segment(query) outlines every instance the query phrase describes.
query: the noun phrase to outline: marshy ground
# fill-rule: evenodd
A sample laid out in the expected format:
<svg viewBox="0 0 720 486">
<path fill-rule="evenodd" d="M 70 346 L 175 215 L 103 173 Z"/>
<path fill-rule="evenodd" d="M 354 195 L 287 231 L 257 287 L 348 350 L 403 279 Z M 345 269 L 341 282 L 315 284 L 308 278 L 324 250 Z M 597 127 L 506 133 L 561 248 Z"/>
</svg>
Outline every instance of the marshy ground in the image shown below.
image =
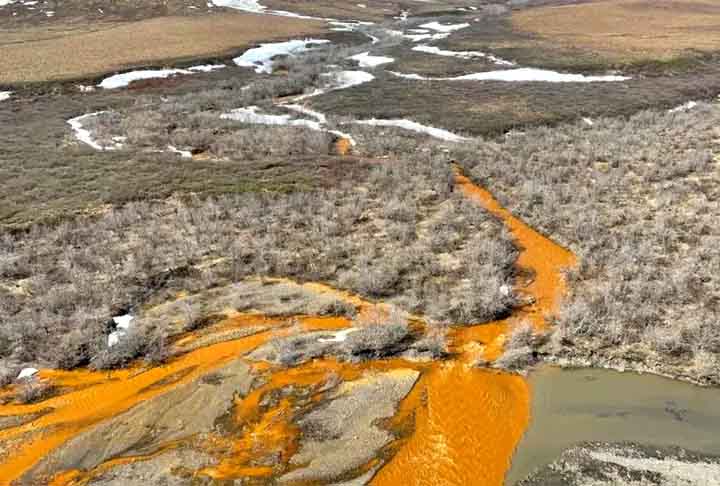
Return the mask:
<svg viewBox="0 0 720 486">
<path fill-rule="evenodd" d="M 0 485 L 448 484 L 715 484 L 718 473 L 714 403 L 720 378 L 718 283 L 718 80 L 713 37 L 720 21 L 718 8 L 698 1 L 492 2 L 319 2 L 224 0 L 213 3 L 0 2 L 0 139 Z M 564 371 L 541 363 L 649 372 L 692 383 L 605 371 Z"/>
</svg>

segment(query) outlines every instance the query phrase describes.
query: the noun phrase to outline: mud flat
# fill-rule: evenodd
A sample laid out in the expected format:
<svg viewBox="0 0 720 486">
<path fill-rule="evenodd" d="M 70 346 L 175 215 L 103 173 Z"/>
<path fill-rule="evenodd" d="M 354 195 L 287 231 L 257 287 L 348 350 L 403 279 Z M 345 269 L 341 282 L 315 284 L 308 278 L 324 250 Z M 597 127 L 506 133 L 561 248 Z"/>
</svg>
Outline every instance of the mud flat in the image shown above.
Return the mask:
<svg viewBox="0 0 720 486">
<path fill-rule="evenodd" d="M 667 449 L 667 456 L 653 451 L 674 447 L 720 456 L 720 410 L 717 406 L 720 401 L 720 389 L 699 387 L 686 383 L 655 376 L 595 369 L 561 370 L 556 368 L 546 367 L 532 374 L 529 381 L 532 392 L 531 423 L 518 447 L 506 484 L 538 485 L 543 484 L 609 484 L 590 482 L 589 476 L 579 475 L 576 482 L 541 482 L 545 479 L 554 477 L 557 472 L 552 468 L 575 463 L 594 462 L 600 459 L 588 459 L 583 446 L 566 453 L 562 453 L 583 442 L 619 443 L 626 442 L 641 445 L 644 451 L 639 457 L 656 457 L 669 468 L 679 452 Z M 530 481 L 517 483 L 539 467 L 544 469 Z M 658 484 L 717 484 L 704 481 L 685 483 L 672 481 Z M 631 470 L 644 468 L 639 462 L 627 467 Z M 632 449 L 624 449 L 616 454 L 627 456 Z M 562 455 L 559 462 L 552 463 Z"/>
</svg>

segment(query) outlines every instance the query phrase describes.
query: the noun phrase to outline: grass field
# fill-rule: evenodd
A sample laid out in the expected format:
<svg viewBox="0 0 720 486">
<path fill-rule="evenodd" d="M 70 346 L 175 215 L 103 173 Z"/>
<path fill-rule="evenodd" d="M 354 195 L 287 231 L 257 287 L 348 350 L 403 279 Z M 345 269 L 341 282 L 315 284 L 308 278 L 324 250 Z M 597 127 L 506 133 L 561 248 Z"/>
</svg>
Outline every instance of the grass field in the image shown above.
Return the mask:
<svg viewBox="0 0 720 486">
<path fill-rule="evenodd" d="M 578 47 L 587 49 L 617 61 L 636 61 L 653 60 L 668 61 L 675 58 L 696 55 L 700 52 L 715 52 L 720 44 L 720 5 L 712 2 L 693 0 L 608 0 L 574 5 L 541 7 L 517 12 L 512 17 L 513 25 L 520 30 L 539 35 L 546 41 L 568 47 Z"/>
<path fill-rule="evenodd" d="M 39 27 L 23 30 L 3 32 L 3 38 L 0 42 L 0 86 L 91 77 L 105 72 L 152 63 L 188 60 L 216 55 L 227 55 L 236 49 L 261 40 L 282 39 L 292 37 L 316 35 L 327 30 L 323 22 L 273 16 L 271 23 L 266 17 L 250 14 L 227 12 L 204 16 L 162 17 L 127 23 L 94 24 L 92 30 L 72 24 L 66 27 L 56 26 L 50 37 L 46 28 Z"/>
</svg>

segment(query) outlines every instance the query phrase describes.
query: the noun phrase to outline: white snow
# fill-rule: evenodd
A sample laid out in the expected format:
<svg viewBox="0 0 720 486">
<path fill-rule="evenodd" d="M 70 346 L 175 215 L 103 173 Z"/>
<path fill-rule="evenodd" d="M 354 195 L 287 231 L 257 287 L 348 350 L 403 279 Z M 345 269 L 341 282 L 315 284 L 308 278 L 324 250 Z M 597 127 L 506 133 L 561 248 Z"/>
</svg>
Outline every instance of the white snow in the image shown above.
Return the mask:
<svg viewBox="0 0 720 486">
<path fill-rule="evenodd" d="M 439 40 L 449 37 L 450 33 L 440 33 L 432 34 L 428 33 L 426 34 L 403 34 L 403 37 L 408 39 L 414 42 L 426 41 Z"/>
<path fill-rule="evenodd" d="M 260 113 L 258 112 L 259 108 L 256 106 L 235 109 L 228 113 L 220 115 L 222 119 L 227 119 L 249 124 L 294 126 L 297 127 L 304 127 L 312 130 L 323 131 L 333 134 L 340 138 L 346 138 L 352 146 L 356 145 L 355 140 L 348 134 L 335 130 L 330 130 L 325 127 L 327 123 L 327 119 L 325 115 L 298 104 L 290 104 L 288 105 L 280 105 L 286 108 L 311 117 L 316 119 L 314 120 L 293 118 L 291 115 L 275 115 Z"/>
<path fill-rule="evenodd" d="M 466 28 L 471 25 L 467 23 L 457 24 L 442 24 L 438 22 L 431 22 L 424 24 L 420 25 L 421 28 L 433 30 L 437 32 L 448 33 L 452 32 Z"/>
<path fill-rule="evenodd" d="M 39 371 L 38 369 L 31 367 L 27 367 L 29 368 L 23 368 L 20 372 L 17 377 L 17 380 L 21 380 L 30 378 L 37 374 Z"/>
<path fill-rule="evenodd" d="M 475 73 L 456 77 L 436 78 L 426 77 L 415 74 L 407 74 L 388 71 L 393 75 L 407 79 L 420 80 L 449 81 L 495 81 L 518 82 L 554 82 L 558 83 L 583 82 L 615 82 L 628 80 L 632 78 L 621 76 L 612 75 L 598 76 L 587 76 L 580 74 L 566 74 L 548 70 L 533 68 L 519 68 L 513 69 Z"/>
<path fill-rule="evenodd" d="M 341 71 L 327 74 L 325 75 L 333 77 L 333 87 L 329 90 L 337 90 L 344 89 L 366 83 L 374 80 L 375 76 L 364 71 Z"/>
<path fill-rule="evenodd" d="M 264 13 L 266 7 L 259 4 L 259 2 L 255 0 L 213 0 L 213 2 L 208 4 L 210 5 L 214 4 L 215 6 L 231 8 L 248 12 L 259 13 Z"/>
<path fill-rule="evenodd" d="M 118 329 L 128 330 L 131 324 L 131 322 L 134 318 L 132 315 L 126 314 L 119 316 L 113 317 L 113 321 Z"/>
<path fill-rule="evenodd" d="M 129 330 L 131 326 L 131 322 L 134 318 L 132 315 L 126 314 L 119 316 L 113 317 L 113 321 L 116 326 L 116 330 L 112 332 L 108 335 L 107 346 L 111 347 L 119 343 L 120 339 L 126 335 Z"/>
<path fill-rule="evenodd" d="M 590 126 L 594 126 L 594 123 L 592 119 L 585 117 L 583 117 L 582 120 L 586 125 Z"/>
<path fill-rule="evenodd" d="M 350 57 L 348 58 L 358 62 L 359 67 L 364 68 L 370 68 L 385 64 L 394 62 L 396 60 L 394 58 L 381 56 L 373 56 L 368 52 L 364 52 Z"/>
<path fill-rule="evenodd" d="M 360 329 L 354 328 L 345 329 L 340 331 L 335 332 L 333 338 L 319 338 L 318 341 L 324 343 L 330 342 L 335 343 L 344 342 L 347 338 L 348 335 L 359 330 Z"/>
<path fill-rule="evenodd" d="M 2 7 L 10 4 L 15 2 L 17 0 L 0 0 L 0 7 Z"/>
<path fill-rule="evenodd" d="M 262 44 L 259 47 L 248 50 L 238 57 L 233 59 L 235 64 L 242 67 L 253 67 L 257 73 L 272 73 L 272 59 L 277 56 L 282 55 L 292 55 L 306 51 L 314 44 L 325 44 L 331 42 L 327 40 L 307 39 L 302 40 L 293 40 L 285 42 Z"/>
<path fill-rule="evenodd" d="M 688 111 L 696 107 L 699 104 L 695 101 L 689 101 L 685 103 L 669 110 L 668 109 L 668 113 L 674 113 Z"/>
<path fill-rule="evenodd" d="M 186 158 L 192 158 L 192 154 L 190 151 L 184 150 L 179 149 L 172 145 L 168 145 L 168 151 L 173 152 L 171 153 L 176 153 L 181 156 L 179 157 Z"/>
<path fill-rule="evenodd" d="M 443 129 L 423 125 L 413 121 L 402 119 L 370 119 L 356 121 L 357 124 L 385 127 L 394 127 L 426 134 L 432 137 L 451 142 L 460 142 L 468 139 Z"/>
<path fill-rule="evenodd" d="M 258 113 L 259 107 L 255 106 L 249 106 L 251 107 L 234 109 L 227 113 L 221 115 L 221 119 L 228 119 L 250 124 L 277 125 L 289 125 L 292 118 L 292 115 L 274 115 Z"/>
<path fill-rule="evenodd" d="M 190 71 L 195 72 L 202 72 L 206 73 L 225 68 L 227 66 L 224 64 L 216 64 L 212 65 L 203 65 L 193 66 L 187 69 Z"/>
<path fill-rule="evenodd" d="M 179 69 L 164 69 L 160 70 L 141 70 L 128 72 L 114 75 L 104 79 L 97 86 L 104 89 L 114 89 L 126 87 L 131 83 L 135 81 L 158 78 L 165 78 L 180 74 L 191 74 L 191 71 Z"/>
<path fill-rule="evenodd" d="M 6 100 L 10 98 L 13 92 L 11 91 L 0 91 L 0 101 L 2 101 Z"/>
<path fill-rule="evenodd" d="M 113 331 L 108 335 L 107 344 L 108 347 L 112 347 L 119 343 L 120 337 L 124 336 L 126 334 L 123 332 L 117 331 Z"/>
<path fill-rule="evenodd" d="M 624 81 L 630 79 L 629 77 L 612 75 L 594 76 L 587 76 L 580 74 L 566 74 L 548 70 L 533 68 L 520 68 L 508 70 L 478 73 L 452 78 L 445 78 L 448 80 L 490 80 L 519 82 L 523 81 L 560 82 L 613 82 Z"/>
<path fill-rule="evenodd" d="M 115 145 L 109 146 L 103 146 L 94 140 L 90 131 L 83 127 L 83 121 L 89 118 L 98 116 L 107 112 L 105 111 L 100 111 L 98 112 L 90 113 L 73 118 L 67 121 L 67 122 L 72 128 L 75 133 L 76 138 L 83 143 L 84 143 L 99 151 L 108 150 L 113 150 L 120 148 L 121 144 L 116 143 Z"/>
<path fill-rule="evenodd" d="M 444 50 L 437 47 L 423 44 L 413 47 L 412 50 L 426 53 L 448 57 L 454 57 L 466 59 L 475 58 L 485 58 L 496 64 L 511 66 L 515 63 L 496 57 L 496 56 L 478 51 L 458 51 Z"/>
</svg>

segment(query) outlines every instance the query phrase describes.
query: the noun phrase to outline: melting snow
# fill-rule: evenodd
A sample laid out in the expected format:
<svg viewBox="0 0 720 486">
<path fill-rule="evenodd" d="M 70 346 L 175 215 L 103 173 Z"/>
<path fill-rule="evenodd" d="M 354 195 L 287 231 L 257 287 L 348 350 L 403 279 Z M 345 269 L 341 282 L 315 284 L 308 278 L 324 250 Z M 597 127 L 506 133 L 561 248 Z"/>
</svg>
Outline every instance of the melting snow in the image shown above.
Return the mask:
<svg viewBox="0 0 720 486">
<path fill-rule="evenodd" d="M 224 68 L 226 65 L 200 65 L 191 67 L 187 69 L 173 69 L 151 70 L 138 70 L 114 75 L 104 79 L 97 87 L 105 89 L 114 89 L 126 87 L 131 83 L 135 81 L 141 80 L 161 78 L 166 78 L 177 75 L 186 75 L 201 72 L 210 72 L 215 70 Z"/>
<path fill-rule="evenodd" d="M 0 91 L 0 101 L 2 101 L 6 100 L 10 98 L 13 92 L 11 91 Z"/>
<path fill-rule="evenodd" d="M 452 81 L 483 81 L 530 82 L 555 82 L 559 83 L 582 82 L 615 82 L 629 80 L 629 77 L 611 75 L 599 76 L 587 76 L 580 74 L 565 74 L 548 70 L 533 68 L 518 68 L 516 69 L 484 72 L 455 77 L 437 78 L 430 78 L 415 74 L 408 74 L 393 72 L 391 74 L 403 78 L 417 80 Z"/>
<path fill-rule="evenodd" d="M 132 82 L 140 80 L 159 78 L 165 78 L 179 74 L 190 74 L 191 72 L 187 70 L 177 69 L 165 69 L 161 70 L 140 70 L 114 75 L 104 79 L 101 83 L 97 86 L 104 89 L 115 89 L 128 86 Z"/>
<path fill-rule="evenodd" d="M 453 133 L 446 130 L 420 124 L 409 120 L 399 119 L 371 119 L 369 120 L 364 120 L 356 121 L 357 124 L 386 127 L 395 127 L 417 132 L 426 134 L 432 137 L 451 142 L 460 142 L 468 139 Z"/>
<path fill-rule="evenodd" d="M 394 58 L 381 56 L 373 56 L 368 52 L 363 52 L 363 53 L 352 56 L 349 58 L 358 62 L 360 68 L 370 68 L 385 64 L 394 62 Z"/>
<path fill-rule="evenodd" d="M 440 33 L 432 34 L 429 33 L 425 34 L 403 34 L 403 37 L 415 42 L 431 40 L 440 40 L 449 37 L 450 33 Z"/>
<path fill-rule="evenodd" d="M 190 151 L 184 150 L 179 149 L 174 146 L 170 145 L 168 145 L 168 151 L 175 153 L 179 155 L 183 158 L 192 158 L 192 154 Z"/>
<path fill-rule="evenodd" d="M 128 330 L 130 326 L 131 322 L 134 318 L 132 315 L 126 314 L 119 316 L 113 317 L 113 321 L 118 329 Z"/>
<path fill-rule="evenodd" d="M 452 32 L 466 28 L 471 25 L 467 23 L 457 24 L 442 24 L 438 22 L 431 22 L 424 24 L 420 25 L 421 28 L 429 29 L 438 32 L 448 33 Z"/>
<path fill-rule="evenodd" d="M 332 342 L 337 343 L 346 341 L 348 335 L 359 330 L 356 328 L 351 328 L 335 332 L 333 338 L 319 338 L 318 341 L 323 343 Z"/>
<path fill-rule="evenodd" d="M 437 47 L 426 45 L 419 45 L 412 48 L 412 50 L 427 53 L 448 57 L 454 57 L 466 59 L 475 58 L 485 58 L 496 64 L 510 66 L 514 65 L 514 63 L 483 52 L 475 51 L 459 51 L 443 50 Z"/>
<path fill-rule="evenodd" d="M 695 101 L 689 101 L 685 103 L 674 108 L 668 110 L 668 113 L 674 113 L 687 111 L 693 109 L 699 104 Z"/>
<path fill-rule="evenodd" d="M 329 90 L 337 90 L 344 89 L 366 83 L 374 80 L 375 78 L 372 74 L 362 71 L 342 71 L 335 73 L 330 73 L 325 76 L 333 76 L 335 85 Z"/>
<path fill-rule="evenodd" d="M 26 368 L 23 368 L 18 375 L 17 378 L 19 380 L 27 379 L 32 377 L 38 373 L 39 371 L 38 369 L 30 367 Z"/>
<path fill-rule="evenodd" d="M 235 64 L 242 67 L 250 67 L 255 68 L 255 72 L 268 74 L 272 73 L 272 59 L 277 56 L 282 55 L 292 55 L 306 51 L 314 44 L 325 44 L 331 42 L 327 40 L 307 39 L 303 40 L 292 40 L 286 42 L 263 44 L 259 47 L 248 50 L 240 56 L 233 59 Z"/>
<path fill-rule="evenodd" d="M 113 317 L 113 321 L 116 326 L 116 330 L 112 332 L 108 335 L 107 346 L 111 347 L 119 343 L 120 339 L 126 335 L 131 325 L 131 321 L 135 318 L 127 313 L 126 315 L 119 316 Z"/>
<path fill-rule="evenodd" d="M 83 143 L 84 143 L 99 151 L 108 150 L 114 150 L 121 147 L 121 144 L 115 143 L 115 145 L 109 146 L 103 146 L 94 140 L 90 131 L 83 127 L 83 121 L 89 118 L 95 117 L 108 112 L 104 111 L 100 111 L 98 112 L 90 113 L 73 118 L 67 121 L 67 122 L 72 128 L 75 133 L 76 138 Z"/>
</svg>

